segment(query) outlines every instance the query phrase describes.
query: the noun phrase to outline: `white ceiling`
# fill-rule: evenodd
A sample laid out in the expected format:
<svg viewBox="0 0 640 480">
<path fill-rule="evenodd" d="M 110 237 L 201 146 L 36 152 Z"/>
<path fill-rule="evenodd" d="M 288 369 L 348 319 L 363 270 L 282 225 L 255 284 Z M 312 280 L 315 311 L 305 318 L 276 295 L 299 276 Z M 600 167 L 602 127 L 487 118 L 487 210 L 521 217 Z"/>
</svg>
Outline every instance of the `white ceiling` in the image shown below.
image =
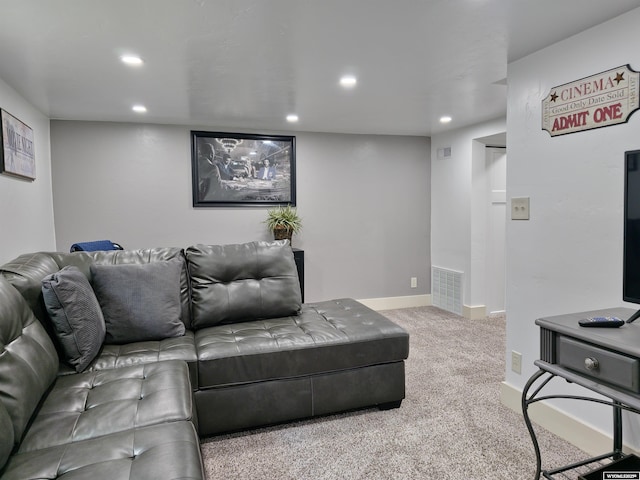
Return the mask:
<svg viewBox="0 0 640 480">
<path fill-rule="evenodd" d="M 180 124 L 233 131 L 293 131 L 425 135 L 505 116 L 507 63 L 639 6 L 638 0 L 0 0 L 0 78 L 52 119 L 140 122 Z M 145 60 L 143 67 L 131 68 L 119 62 L 119 55 L 134 52 Z M 338 78 L 345 73 L 356 74 L 359 84 L 349 92 L 338 86 Z M 142 115 L 130 111 L 133 103 L 143 103 L 149 111 Z M 298 124 L 287 124 L 285 115 L 296 112 L 300 118 Z M 446 127 L 439 124 L 438 119 L 446 113 L 454 118 Z"/>
</svg>

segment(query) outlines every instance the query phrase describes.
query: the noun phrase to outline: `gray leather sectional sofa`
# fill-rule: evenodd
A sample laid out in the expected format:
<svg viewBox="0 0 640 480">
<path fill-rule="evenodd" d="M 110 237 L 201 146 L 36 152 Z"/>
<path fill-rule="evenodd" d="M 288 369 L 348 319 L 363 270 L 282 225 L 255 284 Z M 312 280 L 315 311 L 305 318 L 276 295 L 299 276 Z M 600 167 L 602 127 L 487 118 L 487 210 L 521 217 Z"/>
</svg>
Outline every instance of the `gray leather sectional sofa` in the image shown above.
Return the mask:
<svg viewBox="0 0 640 480">
<path fill-rule="evenodd" d="M 408 357 L 409 339 L 407 332 L 376 312 L 349 298 L 303 305 L 293 255 L 287 241 L 235 245 L 71 253 L 41 252 L 22 255 L 0 267 L 0 479 L 204 479 L 198 437 L 370 406 L 399 407 L 405 393 L 404 360 Z M 84 331 L 86 317 L 102 327 Z M 76 283 L 91 285 L 83 297 Z"/>
</svg>

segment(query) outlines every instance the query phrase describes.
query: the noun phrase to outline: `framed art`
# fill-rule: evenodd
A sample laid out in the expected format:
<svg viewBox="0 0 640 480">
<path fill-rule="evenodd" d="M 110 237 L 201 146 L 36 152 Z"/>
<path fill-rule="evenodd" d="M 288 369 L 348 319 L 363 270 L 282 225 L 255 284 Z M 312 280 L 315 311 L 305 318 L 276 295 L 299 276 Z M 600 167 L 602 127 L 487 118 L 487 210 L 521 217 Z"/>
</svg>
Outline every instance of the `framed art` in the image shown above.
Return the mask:
<svg viewBox="0 0 640 480">
<path fill-rule="evenodd" d="M 295 160 L 295 136 L 287 136 L 191 131 L 192 162 L 192 191 L 194 207 L 225 206 L 253 206 L 296 205 Z"/>
<path fill-rule="evenodd" d="M 33 180 L 35 179 L 35 163 L 33 130 L 28 126 L 12 115 L 2 109 L 0 112 L 0 120 L 2 125 L 1 134 L 1 138 L 2 148 L 0 152 L 0 172 L 3 173 Z"/>
</svg>

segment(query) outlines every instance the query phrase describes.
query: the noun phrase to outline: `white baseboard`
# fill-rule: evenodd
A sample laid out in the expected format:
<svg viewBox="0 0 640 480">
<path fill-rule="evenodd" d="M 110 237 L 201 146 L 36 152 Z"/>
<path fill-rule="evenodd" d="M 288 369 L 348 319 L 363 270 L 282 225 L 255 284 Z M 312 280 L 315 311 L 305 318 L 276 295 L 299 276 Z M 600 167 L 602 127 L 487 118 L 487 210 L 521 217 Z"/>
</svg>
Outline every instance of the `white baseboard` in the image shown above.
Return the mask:
<svg viewBox="0 0 640 480">
<path fill-rule="evenodd" d="M 422 295 L 391 297 L 360 299 L 356 300 L 376 311 L 416 307 L 427 306 L 432 306 L 431 294 L 424 294 Z M 463 316 L 468 319 L 472 320 L 483 319 L 487 316 L 485 305 L 473 306 L 463 305 Z"/>
<path fill-rule="evenodd" d="M 529 415 L 531 419 L 537 426 L 541 427 L 563 439 L 592 456 L 599 455 L 612 450 L 613 441 L 612 436 L 564 412 L 545 402 L 538 402 L 529 406 Z M 522 416 L 521 397 L 523 392 L 502 381 L 500 395 L 501 403 Z M 626 452 L 638 454 L 636 450 L 625 444 L 622 449 Z"/>
<path fill-rule="evenodd" d="M 432 306 L 431 295 L 429 294 L 420 295 L 392 297 L 361 299 L 356 300 L 372 309 L 377 311 L 395 309 L 428 306 Z M 463 305 L 463 316 L 468 319 L 473 320 L 484 319 L 487 315 L 485 305 L 473 306 Z"/>
<path fill-rule="evenodd" d="M 473 306 L 463 305 L 463 316 L 468 319 L 473 320 L 485 319 L 487 315 L 486 310 L 486 306 L 484 305 Z"/>
<path fill-rule="evenodd" d="M 428 306 L 432 305 L 431 300 L 431 294 L 425 294 L 423 295 L 404 296 L 396 297 L 362 299 L 358 299 L 358 301 L 372 309 L 377 311 L 382 310 L 386 310 L 424 306 Z"/>
</svg>

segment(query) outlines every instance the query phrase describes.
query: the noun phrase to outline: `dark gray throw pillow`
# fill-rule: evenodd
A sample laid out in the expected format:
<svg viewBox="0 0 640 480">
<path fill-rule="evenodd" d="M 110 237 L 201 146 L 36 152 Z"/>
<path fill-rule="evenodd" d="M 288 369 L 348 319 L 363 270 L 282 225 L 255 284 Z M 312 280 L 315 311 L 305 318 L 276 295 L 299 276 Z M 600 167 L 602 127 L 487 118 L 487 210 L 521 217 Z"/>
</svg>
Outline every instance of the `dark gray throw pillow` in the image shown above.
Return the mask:
<svg viewBox="0 0 640 480">
<path fill-rule="evenodd" d="M 68 363 L 74 367 L 77 372 L 83 371 L 99 352 L 105 338 L 105 324 L 100 306 L 88 280 L 82 272 L 75 266 L 67 266 L 57 272 L 46 277 L 42 281 L 42 290 L 45 306 L 53 324 L 55 333 L 59 341 Z"/>
<path fill-rule="evenodd" d="M 185 327 L 180 318 L 181 311 L 180 294 L 180 276 L 183 262 L 179 259 L 142 264 L 91 265 L 90 269 L 94 291 L 102 309 L 106 326 L 106 343 L 117 344 L 156 340 L 184 335 Z"/>
</svg>

